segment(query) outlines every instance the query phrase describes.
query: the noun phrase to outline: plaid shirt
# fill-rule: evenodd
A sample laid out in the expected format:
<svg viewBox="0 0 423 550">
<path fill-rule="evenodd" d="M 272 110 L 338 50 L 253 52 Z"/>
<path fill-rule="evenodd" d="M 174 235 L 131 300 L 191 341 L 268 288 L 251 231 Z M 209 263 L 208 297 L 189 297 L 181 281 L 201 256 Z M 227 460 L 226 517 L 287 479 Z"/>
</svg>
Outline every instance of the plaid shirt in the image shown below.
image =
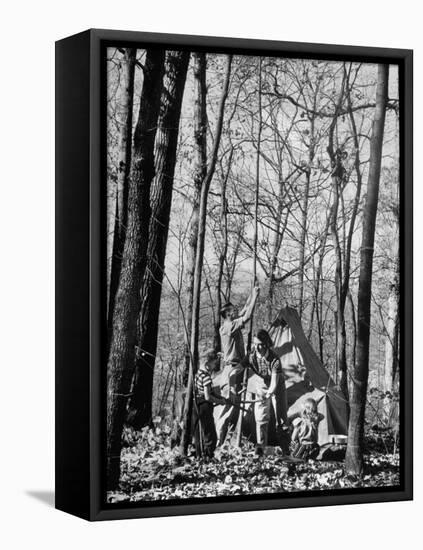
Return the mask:
<svg viewBox="0 0 423 550">
<path fill-rule="evenodd" d="M 251 354 L 250 358 L 250 362 L 253 368 L 257 374 L 266 380 L 269 380 L 272 374 L 273 373 L 282 374 L 282 369 L 281 364 L 279 359 L 276 355 L 272 350 L 268 350 L 267 354 L 263 357 L 255 351 Z"/>
</svg>

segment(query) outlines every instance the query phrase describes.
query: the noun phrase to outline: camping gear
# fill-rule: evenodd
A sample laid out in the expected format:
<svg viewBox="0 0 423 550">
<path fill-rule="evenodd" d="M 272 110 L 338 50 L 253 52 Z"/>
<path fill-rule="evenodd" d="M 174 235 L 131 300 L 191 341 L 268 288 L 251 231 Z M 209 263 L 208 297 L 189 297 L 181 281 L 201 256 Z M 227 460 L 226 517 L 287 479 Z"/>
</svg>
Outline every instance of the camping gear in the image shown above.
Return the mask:
<svg viewBox="0 0 423 550">
<path fill-rule="evenodd" d="M 347 443 L 348 437 L 344 435 L 332 435 L 330 439 L 333 444 L 342 445 L 347 445 Z"/>
<path fill-rule="evenodd" d="M 322 446 L 321 445 L 319 452 L 317 456 L 317 460 L 326 461 L 337 461 L 341 462 L 345 459 L 346 449 L 346 445 L 341 445 L 332 443 L 328 443 Z"/>
</svg>

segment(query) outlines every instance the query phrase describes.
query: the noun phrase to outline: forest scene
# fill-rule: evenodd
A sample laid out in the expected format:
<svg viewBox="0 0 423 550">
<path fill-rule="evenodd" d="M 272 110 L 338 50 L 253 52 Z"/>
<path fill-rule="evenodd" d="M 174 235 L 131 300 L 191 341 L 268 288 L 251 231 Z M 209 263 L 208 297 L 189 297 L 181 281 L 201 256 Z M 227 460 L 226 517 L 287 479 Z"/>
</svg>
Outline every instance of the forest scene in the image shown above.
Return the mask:
<svg viewBox="0 0 423 550">
<path fill-rule="evenodd" d="M 107 47 L 107 53 L 107 207 L 107 397 L 107 502 L 111 503 L 379 487 L 394 487 L 400 484 L 399 356 L 400 352 L 400 244 L 399 117 L 398 66 L 371 63 L 172 50 Z"/>
</svg>

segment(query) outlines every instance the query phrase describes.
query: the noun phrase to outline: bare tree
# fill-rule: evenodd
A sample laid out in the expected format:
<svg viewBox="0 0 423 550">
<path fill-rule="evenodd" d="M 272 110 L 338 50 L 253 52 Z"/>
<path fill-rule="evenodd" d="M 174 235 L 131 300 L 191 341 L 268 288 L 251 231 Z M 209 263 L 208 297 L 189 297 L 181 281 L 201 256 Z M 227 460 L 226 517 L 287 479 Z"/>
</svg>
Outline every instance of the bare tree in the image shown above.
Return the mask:
<svg viewBox="0 0 423 550">
<path fill-rule="evenodd" d="M 153 382 L 158 330 L 159 315 L 170 214 L 181 108 L 189 59 L 189 52 L 168 51 L 166 55 L 164 80 L 155 146 L 156 175 L 151 190 L 151 215 L 148 248 L 148 263 L 141 290 L 141 309 L 138 324 L 138 337 L 132 395 L 129 404 L 127 422 L 137 429 L 150 422 L 152 414 L 152 402 Z"/>
<path fill-rule="evenodd" d="M 135 70 L 136 48 L 125 48 L 121 64 L 121 83 L 120 106 L 121 124 L 118 138 L 119 142 L 119 150 L 116 192 L 116 207 L 110 280 L 108 314 L 108 320 L 109 334 L 111 330 L 115 298 L 119 279 L 127 221 L 128 180 L 131 163 L 132 129 L 133 113 L 134 77 Z"/>
<path fill-rule="evenodd" d="M 147 246 L 149 239 L 150 201 L 150 190 L 155 171 L 154 160 L 154 144 L 158 119 L 164 66 L 164 50 L 147 50 L 144 68 L 144 79 L 141 96 L 139 114 L 134 136 L 134 146 L 132 159 L 128 198 L 128 223 L 122 261 L 121 273 L 117 290 L 113 315 L 113 328 L 108 361 L 107 436 L 107 480 L 109 489 L 116 488 L 119 482 L 120 466 L 121 438 L 134 367 L 137 321 L 141 304 L 140 289 L 147 262 Z"/>
<path fill-rule="evenodd" d="M 201 285 L 204 254 L 207 205 L 208 193 L 215 169 L 219 147 L 223 123 L 224 109 L 229 87 L 232 59 L 232 55 L 228 55 L 227 60 L 222 92 L 219 106 L 213 148 L 210 161 L 201 188 L 199 218 L 195 268 L 194 277 L 193 300 L 190 351 L 190 365 L 184 410 L 181 449 L 183 453 L 187 453 L 191 431 L 191 420 L 193 401 L 193 388 L 194 376 L 198 363 L 198 346 Z"/>
<path fill-rule="evenodd" d="M 222 305 L 222 286 L 225 263 L 227 257 L 228 247 L 228 208 L 227 185 L 231 167 L 234 149 L 231 147 L 229 155 L 228 165 L 226 173 L 221 175 L 221 194 L 220 217 L 219 221 L 220 223 L 221 243 L 218 258 L 218 271 L 216 285 L 216 309 L 214 328 L 214 348 L 218 353 L 221 349 L 220 334 L 220 313 Z"/>
<path fill-rule="evenodd" d="M 199 225 L 199 218 L 201 187 L 207 173 L 207 113 L 206 98 L 207 94 L 206 75 L 206 53 L 193 53 L 194 71 L 194 148 L 195 166 L 191 217 L 188 234 L 187 260 L 186 271 L 186 290 L 188 302 L 187 304 L 186 323 L 187 328 L 185 336 L 186 354 L 186 376 L 188 375 L 190 362 L 190 339 L 192 323 L 192 315 L 194 292 L 195 266 Z"/>
<path fill-rule="evenodd" d="M 378 201 L 385 118 L 388 96 L 389 65 L 378 65 L 378 79 L 376 93 L 376 104 L 370 146 L 370 161 L 367 188 L 367 194 L 364 212 L 360 265 L 360 271 L 358 297 L 358 316 L 357 359 L 354 371 L 352 393 L 350 403 L 350 415 L 347 450 L 345 463 L 347 471 L 359 475 L 363 473 L 363 447 L 364 425 L 369 369 L 369 356 L 372 278 L 375 227 Z"/>
</svg>

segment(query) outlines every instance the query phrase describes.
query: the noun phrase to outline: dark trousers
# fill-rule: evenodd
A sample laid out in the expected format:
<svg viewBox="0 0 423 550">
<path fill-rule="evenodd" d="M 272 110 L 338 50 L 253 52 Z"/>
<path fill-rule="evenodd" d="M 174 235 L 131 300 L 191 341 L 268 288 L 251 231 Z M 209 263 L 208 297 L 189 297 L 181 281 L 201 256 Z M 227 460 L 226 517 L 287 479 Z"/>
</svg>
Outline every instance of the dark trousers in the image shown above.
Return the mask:
<svg viewBox="0 0 423 550">
<path fill-rule="evenodd" d="M 213 406 L 210 402 L 198 400 L 197 404 L 197 408 L 194 403 L 193 412 L 194 439 L 197 458 L 201 456 L 212 457 L 216 448 L 217 438 L 213 414 Z"/>
</svg>

